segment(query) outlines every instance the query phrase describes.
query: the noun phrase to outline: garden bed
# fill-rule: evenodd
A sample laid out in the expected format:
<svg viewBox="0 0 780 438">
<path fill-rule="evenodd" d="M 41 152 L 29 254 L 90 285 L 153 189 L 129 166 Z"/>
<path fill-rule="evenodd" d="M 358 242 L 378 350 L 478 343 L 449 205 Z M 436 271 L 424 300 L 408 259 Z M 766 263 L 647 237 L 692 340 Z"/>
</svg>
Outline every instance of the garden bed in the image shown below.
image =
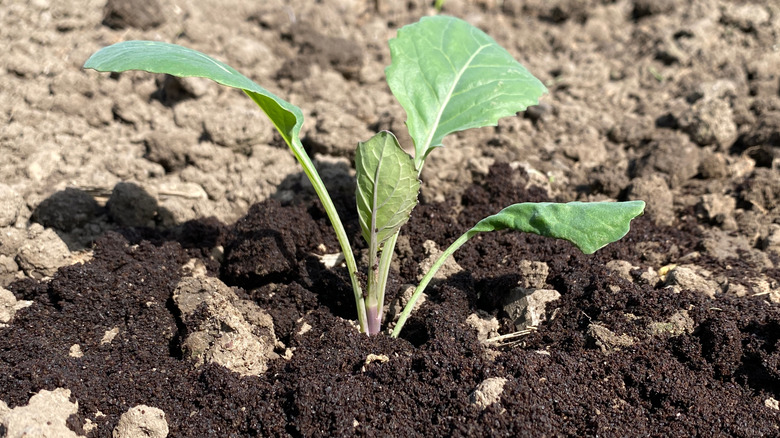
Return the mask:
<svg viewBox="0 0 780 438">
<path fill-rule="evenodd" d="M 306 111 L 302 138 L 333 195 L 361 264 L 364 248 L 354 206 L 353 147 L 380 129 L 392 129 L 407 148 L 403 111 L 394 101 L 381 73 L 390 60 L 386 45 L 395 28 L 436 12 L 428 2 L 246 2 L 182 4 L 138 1 L 133 16 L 98 2 L 14 3 L 0 11 L 1 35 L 8 48 L 0 75 L 0 99 L 8 120 L 0 136 L 0 284 L 15 296 L 1 295 L 0 316 L 14 314 L 0 330 L 0 402 L 0 425 L 45 390 L 65 394 L 59 418 L 77 435 L 110 436 L 124 413 L 139 404 L 162 410 L 169 436 L 495 436 L 689 436 L 694 435 L 775 436 L 780 424 L 780 106 L 779 9 L 770 2 L 693 1 L 689 3 L 632 1 L 539 2 L 447 1 L 443 10 L 483 28 L 546 84 L 551 93 L 523 116 L 449 138 L 423 170 L 422 200 L 399 239 L 388 292 L 389 302 L 420 279 L 420 265 L 483 217 L 515 202 L 644 199 L 649 205 L 624 239 L 586 256 L 569 243 L 506 231 L 479 236 L 460 249 L 397 339 L 359 334 L 347 269 L 329 258 L 339 250 L 325 213 L 285 145 L 252 102 L 211 83 L 134 73 L 100 75 L 80 69 L 87 56 L 102 46 L 126 39 L 160 39 L 211 53 Z M 541 324 L 530 329 L 507 306 L 507 296 L 543 289 L 561 295 L 546 305 Z"/>
</svg>

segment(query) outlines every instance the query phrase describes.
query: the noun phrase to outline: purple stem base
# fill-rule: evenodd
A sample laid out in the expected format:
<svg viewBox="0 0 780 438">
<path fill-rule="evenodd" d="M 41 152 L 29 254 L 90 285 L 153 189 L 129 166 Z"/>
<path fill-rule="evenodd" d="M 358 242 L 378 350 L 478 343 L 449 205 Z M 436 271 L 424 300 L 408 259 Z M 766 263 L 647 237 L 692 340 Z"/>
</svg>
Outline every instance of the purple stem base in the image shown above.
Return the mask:
<svg viewBox="0 0 780 438">
<path fill-rule="evenodd" d="M 378 307 L 367 307 L 366 310 L 368 335 L 373 335 L 379 333 L 381 326 L 381 317 L 379 313 Z"/>
</svg>

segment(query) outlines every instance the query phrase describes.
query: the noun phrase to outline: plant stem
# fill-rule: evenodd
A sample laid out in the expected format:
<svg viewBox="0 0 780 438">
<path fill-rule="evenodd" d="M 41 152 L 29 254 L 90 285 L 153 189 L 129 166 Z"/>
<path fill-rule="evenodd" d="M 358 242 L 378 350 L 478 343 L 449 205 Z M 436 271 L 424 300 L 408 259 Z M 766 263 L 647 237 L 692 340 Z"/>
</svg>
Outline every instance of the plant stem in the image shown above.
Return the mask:
<svg viewBox="0 0 780 438">
<path fill-rule="evenodd" d="M 381 253 L 379 260 L 376 259 L 377 251 L 374 251 L 374 245 L 370 245 L 369 254 L 369 271 L 367 291 L 367 301 L 368 335 L 378 334 L 381 328 L 384 311 L 384 302 L 389 270 L 394 252 L 394 248 L 398 237 L 398 232 L 395 232 L 384 244 L 380 251 Z"/>
<path fill-rule="evenodd" d="M 368 332 L 366 306 L 366 304 L 359 281 L 357 277 L 357 267 L 356 263 L 347 234 L 332 200 L 314 165 L 301 144 L 299 139 L 295 138 L 292 140 L 298 147 L 289 146 L 294 155 L 303 168 L 306 175 L 310 181 L 321 202 L 332 225 L 344 256 L 351 282 L 355 298 L 359 325 L 362 332 Z"/>
<path fill-rule="evenodd" d="M 366 304 L 367 308 L 368 328 L 368 334 L 373 335 L 380 332 L 383 316 L 384 300 L 389 270 L 395 246 L 399 232 L 397 230 L 384 244 L 379 251 L 373 239 L 369 248 L 369 269 Z M 381 253 L 378 261 L 377 259 L 377 253 Z"/>
<path fill-rule="evenodd" d="M 423 278 L 413 293 L 411 298 L 404 308 L 391 335 L 393 338 L 397 338 L 403 326 L 414 308 L 416 302 L 422 293 L 449 256 L 451 255 L 472 237 L 480 231 L 470 229 L 456 240 L 443 252 Z"/>
<path fill-rule="evenodd" d="M 315 184 L 315 179 L 311 178 L 315 191 L 319 196 L 334 229 L 342 251 L 344 255 L 356 302 L 359 326 L 363 332 L 367 332 L 366 315 L 366 305 L 361 286 L 357 276 L 357 267 L 350 243 L 343 225 L 332 201 L 323 183 L 317 175 Z"/>
<path fill-rule="evenodd" d="M 380 324 L 384 314 L 384 309 L 385 295 L 391 262 L 394 254 L 394 250 L 400 230 L 399 230 L 388 239 L 383 246 L 381 253 L 379 264 L 379 275 L 377 295 L 377 299 L 379 307 L 378 312 L 380 320 Z"/>
<path fill-rule="evenodd" d="M 379 333 L 381 326 L 381 314 L 377 305 L 368 304 L 367 309 L 367 332 L 369 336 Z"/>
<path fill-rule="evenodd" d="M 379 279 L 379 262 L 377 259 L 378 247 L 376 234 L 372 234 L 369 245 L 368 256 L 368 270 L 366 303 L 367 315 L 368 319 L 367 330 L 368 336 L 373 335 L 378 333 L 381 326 L 381 313 L 380 311 L 381 305 L 378 299 Z M 373 221 L 370 227 L 375 228 Z M 375 219 L 372 216 L 372 221 Z"/>
</svg>

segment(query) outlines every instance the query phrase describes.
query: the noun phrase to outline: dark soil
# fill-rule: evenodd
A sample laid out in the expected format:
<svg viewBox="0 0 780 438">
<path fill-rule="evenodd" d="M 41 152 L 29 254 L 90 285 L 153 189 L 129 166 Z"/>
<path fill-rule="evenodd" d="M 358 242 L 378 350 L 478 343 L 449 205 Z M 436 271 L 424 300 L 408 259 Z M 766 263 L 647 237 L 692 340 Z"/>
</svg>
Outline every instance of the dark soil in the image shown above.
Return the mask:
<svg viewBox="0 0 780 438">
<path fill-rule="evenodd" d="M 411 319 L 400 339 L 361 336 L 348 321 L 352 304 L 345 272 L 323 270 L 313 255 L 319 242 L 317 233 L 328 225 L 317 205 L 285 207 L 272 200 L 255 206 L 246 217 L 227 229 L 209 221 L 186 224 L 186 231 L 155 235 L 149 230 L 106 235 L 96 242 L 93 261 L 60 269 L 49 282 L 21 281 L 10 286 L 17 297 L 36 301 L 34 306 L 20 313 L 0 340 L 0 385 L 10 406 L 21 405 L 38 389 L 70 388 L 80 410 L 69 424 L 80 425 L 86 417 L 99 424 L 95 436 L 109 436 L 121 414 L 133 406 L 151 401 L 166 413 L 172 436 L 584 436 L 777 436 L 777 413 L 763 406 L 767 397 L 780 398 L 780 311 L 761 298 L 718 297 L 717 302 L 695 293 L 628 281 L 605 268 L 608 261 L 619 259 L 639 264 L 638 242 L 654 241 L 687 253 L 696 239 L 690 231 L 657 228 L 647 216 L 636 221 L 628 237 L 591 256 L 581 255 L 571 244 L 510 232 L 493 233 L 467 245 L 456 258 L 465 271 L 430 289 L 427 302 Z M 265 376 L 241 377 L 216 364 L 194 369 L 179 347 L 186 328 L 171 301 L 172 291 L 183 274 L 182 266 L 191 256 L 202 257 L 215 243 L 226 242 L 223 276 L 272 314 L 278 337 L 295 350 L 291 359 L 273 360 Z M 556 317 L 518 344 L 490 359 L 465 317 L 479 309 L 503 317 L 498 305 L 501 292 L 519 281 L 511 266 L 524 259 L 545 261 L 551 270 L 547 281 L 563 295 L 554 305 Z M 405 233 L 413 246 L 425 238 L 444 244 L 486 212 L 516 201 L 545 199 L 539 189 L 524 190 L 521 176 L 504 164 L 493 167 L 489 185 L 469 187 L 463 201 L 468 208 L 453 221 L 451 204 L 428 204 L 417 208 Z M 499 401 L 483 411 L 469 403 L 469 393 L 490 376 L 509 379 Z M 676 336 L 649 335 L 648 323 L 665 320 L 680 310 L 688 311 L 696 329 Z M 595 323 L 638 340 L 633 346 L 605 350 L 599 347 L 588 329 Z M 262 254 L 268 269 L 248 276 L 239 252 Z M 113 342 L 101 345 L 98 340 L 111 326 L 121 329 Z M 303 336 L 295 336 L 296 322 L 301 317 L 314 328 Z M 77 360 L 66 353 L 77 342 L 85 355 Z M 365 363 L 369 354 L 386 355 L 390 361 Z M 420 262 L 413 256 L 403 264 Z"/>
</svg>

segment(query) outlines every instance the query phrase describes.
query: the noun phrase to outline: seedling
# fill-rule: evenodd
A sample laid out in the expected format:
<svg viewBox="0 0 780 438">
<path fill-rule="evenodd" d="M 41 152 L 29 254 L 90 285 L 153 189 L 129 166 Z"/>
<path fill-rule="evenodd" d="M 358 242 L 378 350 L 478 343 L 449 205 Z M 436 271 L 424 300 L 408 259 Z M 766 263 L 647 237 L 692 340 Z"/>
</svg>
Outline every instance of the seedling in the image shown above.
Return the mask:
<svg viewBox="0 0 780 438">
<path fill-rule="evenodd" d="M 388 84 L 407 114 L 407 126 L 414 143 L 414 158 L 404 151 L 393 134 L 385 131 L 358 145 L 356 153 L 357 207 L 362 234 L 369 247 L 368 275 L 365 294 L 357 276 L 357 266 L 346 232 L 327 191 L 299 138 L 303 117 L 300 109 L 258 85 L 229 66 L 202 53 L 177 45 L 151 41 L 127 41 L 101 49 L 88 59 L 84 67 L 106 72 L 138 70 L 184 77 L 204 77 L 226 86 L 242 89 L 267 115 L 301 165 L 319 197 L 331 222 L 344 255 L 355 297 L 360 330 L 374 335 L 381 330 L 386 286 L 390 264 L 400 229 L 408 220 L 417 200 L 420 184 L 419 177 L 429 153 L 442 145 L 442 139 L 448 134 L 470 128 L 495 126 L 500 118 L 513 115 L 536 103 L 547 88 L 484 32 L 459 19 L 434 15 L 402 28 L 389 43 L 392 61 L 386 72 Z M 642 201 L 621 202 L 521 203 L 512 205 L 480 221 L 447 248 L 424 277 L 401 314 L 391 336 L 397 337 L 417 300 L 445 260 L 477 233 L 508 229 L 517 230 L 570 241 L 587 255 L 621 238 L 628 232 L 631 220 L 642 213 L 645 205 Z"/>
</svg>

